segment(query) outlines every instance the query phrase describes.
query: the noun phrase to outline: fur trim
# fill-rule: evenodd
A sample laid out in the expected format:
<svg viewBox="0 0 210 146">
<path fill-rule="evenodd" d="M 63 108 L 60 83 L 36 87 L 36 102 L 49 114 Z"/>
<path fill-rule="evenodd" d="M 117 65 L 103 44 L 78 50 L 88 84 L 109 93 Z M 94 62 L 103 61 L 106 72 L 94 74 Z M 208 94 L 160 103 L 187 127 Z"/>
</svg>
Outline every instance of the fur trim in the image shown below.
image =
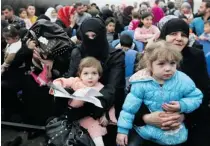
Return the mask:
<svg viewBox="0 0 210 146">
<path fill-rule="evenodd" d="M 143 69 L 137 72 L 130 77 L 129 82 L 133 83 L 132 82 L 140 81 L 153 80 L 152 76 L 151 78 L 151 73 L 147 70 L 149 69 L 144 68 L 146 69 Z"/>
</svg>

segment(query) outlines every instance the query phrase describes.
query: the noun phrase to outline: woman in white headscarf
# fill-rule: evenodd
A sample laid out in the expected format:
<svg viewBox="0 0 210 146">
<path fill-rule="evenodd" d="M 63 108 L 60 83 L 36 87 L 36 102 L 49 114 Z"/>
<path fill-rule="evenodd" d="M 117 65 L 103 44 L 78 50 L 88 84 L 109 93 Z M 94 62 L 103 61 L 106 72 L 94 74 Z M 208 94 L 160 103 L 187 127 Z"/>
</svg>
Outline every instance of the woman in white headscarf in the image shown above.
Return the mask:
<svg viewBox="0 0 210 146">
<path fill-rule="evenodd" d="M 49 17 L 51 22 L 55 22 L 57 19 L 57 14 L 55 8 L 51 7 L 49 7 L 45 13 L 46 16 Z"/>
</svg>

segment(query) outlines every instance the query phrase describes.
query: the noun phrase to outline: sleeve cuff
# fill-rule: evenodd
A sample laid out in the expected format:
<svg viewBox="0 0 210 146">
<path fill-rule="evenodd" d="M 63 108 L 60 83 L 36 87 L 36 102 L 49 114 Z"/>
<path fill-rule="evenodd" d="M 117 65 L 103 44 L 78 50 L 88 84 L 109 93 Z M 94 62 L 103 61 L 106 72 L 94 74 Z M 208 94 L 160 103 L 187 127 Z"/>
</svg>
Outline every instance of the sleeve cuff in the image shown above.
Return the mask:
<svg viewBox="0 0 210 146">
<path fill-rule="evenodd" d="M 179 101 L 180 105 L 180 112 L 183 113 L 187 112 L 187 106 L 183 101 Z"/>
<path fill-rule="evenodd" d="M 128 135 L 129 131 L 129 129 L 125 129 L 125 128 L 118 127 L 118 133 L 124 134 Z"/>
</svg>

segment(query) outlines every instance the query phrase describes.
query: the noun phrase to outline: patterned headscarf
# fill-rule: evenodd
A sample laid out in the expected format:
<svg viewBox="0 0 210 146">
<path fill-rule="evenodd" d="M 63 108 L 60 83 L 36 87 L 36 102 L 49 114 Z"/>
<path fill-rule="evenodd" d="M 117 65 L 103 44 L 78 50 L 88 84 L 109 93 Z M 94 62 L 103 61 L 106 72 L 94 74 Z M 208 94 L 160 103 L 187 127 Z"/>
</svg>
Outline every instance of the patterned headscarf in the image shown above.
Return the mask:
<svg viewBox="0 0 210 146">
<path fill-rule="evenodd" d="M 58 18 L 64 23 L 66 27 L 69 27 L 70 23 L 71 25 L 70 19 L 73 15 L 75 11 L 75 8 L 71 6 L 64 6 L 66 7 L 62 7 L 58 12 Z"/>
</svg>

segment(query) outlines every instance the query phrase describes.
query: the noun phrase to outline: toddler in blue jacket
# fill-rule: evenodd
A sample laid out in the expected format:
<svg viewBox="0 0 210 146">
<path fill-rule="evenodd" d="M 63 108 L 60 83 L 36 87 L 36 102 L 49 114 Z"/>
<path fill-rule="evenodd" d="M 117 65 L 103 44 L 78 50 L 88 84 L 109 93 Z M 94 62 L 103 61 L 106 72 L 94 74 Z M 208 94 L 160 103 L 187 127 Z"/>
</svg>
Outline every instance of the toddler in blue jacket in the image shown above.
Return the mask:
<svg viewBox="0 0 210 146">
<path fill-rule="evenodd" d="M 182 58 L 181 53 L 177 51 L 178 49 L 174 48 L 174 46 L 162 40 L 161 41 L 149 43 L 146 47 L 143 57 L 140 61 L 141 66 L 145 68 L 139 71 L 133 75 L 130 79 L 131 87 L 131 91 L 127 96 L 124 103 L 117 123 L 118 127 L 117 144 L 120 146 L 129 146 L 129 139 L 128 135 L 130 130 L 133 128 L 139 136 L 139 140 L 144 141 L 151 141 L 158 144 L 163 145 L 177 145 L 182 143 L 186 141 L 188 136 L 188 132 L 183 122 L 177 129 L 167 131 L 151 125 L 139 126 L 133 126 L 133 123 L 136 112 L 138 111 L 143 102 L 151 112 L 162 111 L 171 112 L 190 113 L 199 107 L 202 101 L 203 95 L 201 91 L 197 88 L 192 80 L 185 74 L 183 72 L 177 71 L 177 67 Z"/>
</svg>

